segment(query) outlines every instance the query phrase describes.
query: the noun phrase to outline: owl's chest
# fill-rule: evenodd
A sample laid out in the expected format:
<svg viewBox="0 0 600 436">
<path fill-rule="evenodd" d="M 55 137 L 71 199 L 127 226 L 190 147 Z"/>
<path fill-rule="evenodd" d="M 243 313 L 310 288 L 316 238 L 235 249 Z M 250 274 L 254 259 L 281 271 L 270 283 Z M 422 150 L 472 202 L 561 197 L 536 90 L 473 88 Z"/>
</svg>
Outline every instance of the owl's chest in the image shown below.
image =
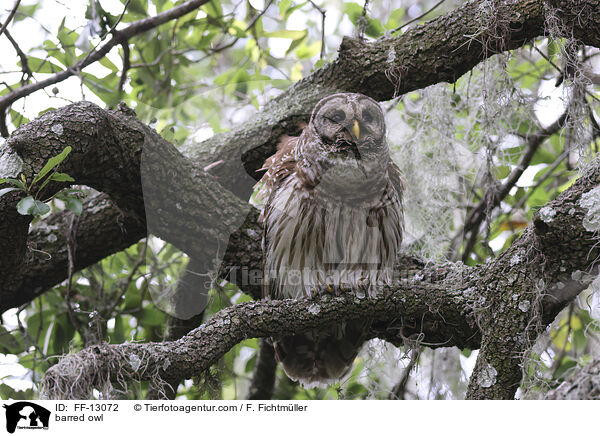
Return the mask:
<svg viewBox="0 0 600 436">
<path fill-rule="evenodd" d="M 333 201 L 328 197 L 297 189 L 289 182 L 273 195 L 265 215 L 266 244 L 265 249 L 265 272 L 276 284 L 276 292 L 286 296 L 295 297 L 309 294 L 311 289 L 327 284 L 372 287 L 382 278 L 388 278 L 401 241 L 401 212 L 398 204 L 391 203 L 375 209 L 373 204 L 358 204 L 350 202 Z"/>
</svg>

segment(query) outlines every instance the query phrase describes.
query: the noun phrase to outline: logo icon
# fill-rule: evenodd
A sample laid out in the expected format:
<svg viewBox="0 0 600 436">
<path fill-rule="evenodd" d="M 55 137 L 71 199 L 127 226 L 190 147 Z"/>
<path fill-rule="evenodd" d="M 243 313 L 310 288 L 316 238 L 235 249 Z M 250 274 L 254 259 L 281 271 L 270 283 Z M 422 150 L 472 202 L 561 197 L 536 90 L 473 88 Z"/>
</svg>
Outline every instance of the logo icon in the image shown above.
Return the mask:
<svg viewBox="0 0 600 436">
<path fill-rule="evenodd" d="M 16 428 L 23 429 L 48 429 L 50 416 L 51 412 L 45 408 L 34 403 L 25 401 L 21 401 L 8 405 L 4 405 L 6 417 L 6 428 L 9 433 L 14 433 Z"/>
</svg>

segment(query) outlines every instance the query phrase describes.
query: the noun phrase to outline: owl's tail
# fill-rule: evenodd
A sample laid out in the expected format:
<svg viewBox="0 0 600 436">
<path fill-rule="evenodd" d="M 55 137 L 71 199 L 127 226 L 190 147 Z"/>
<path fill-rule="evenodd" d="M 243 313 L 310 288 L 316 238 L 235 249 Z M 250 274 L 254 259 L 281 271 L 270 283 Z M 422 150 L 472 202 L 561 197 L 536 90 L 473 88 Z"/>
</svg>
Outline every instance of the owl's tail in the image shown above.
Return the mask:
<svg viewBox="0 0 600 436">
<path fill-rule="evenodd" d="M 366 334 L 369 322 L 362 320 L 331 324 L 324 327 L 299 334 L 275 339 L 273 343 L 277 359 L 281 363 L 284 370 L 291 379 L 297 381 L 306 388 L 321 387 L 331 384 L 345 375 L 350 369 L 366 338 Z"/>
</svg>

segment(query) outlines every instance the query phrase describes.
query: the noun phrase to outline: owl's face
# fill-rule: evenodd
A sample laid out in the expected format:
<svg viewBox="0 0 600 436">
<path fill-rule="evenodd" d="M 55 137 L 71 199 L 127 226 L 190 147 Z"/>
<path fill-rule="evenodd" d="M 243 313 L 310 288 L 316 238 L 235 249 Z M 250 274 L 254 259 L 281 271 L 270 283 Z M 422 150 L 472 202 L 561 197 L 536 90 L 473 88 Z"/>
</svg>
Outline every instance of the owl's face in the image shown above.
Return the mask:
<svg viewBox="0 0 600 436">
<path fill-rule="evenodd" d="M 335 94 L 321 100 L 314 109 L 311 120 L 315 130 L 328 152 L 342 156 L 350 155 L 358 159 L 362 159 L 364 154 L 376 153 L 378 148 L 382 145 L 385 133 L 385 123 L 383 113 L 377 102 L 366 96 L 359 94 Z"/>
<path fill-rule="evenodd" d="M 319 182 L 323 189 L 332 189 L 341 194 L 361 191 L 361 185 L 372 184 L 384 178 L 389 160 L 389 152 L 385 140 L 385 122 L 383 113 L 377 102 L 365 95 L 345 93 L 331 95 L 321 100 L 316 106 L 312 114 L 303 146 L 302 155 L 304 162 L 310 166 L 318 166 L 316 173 L 321 175 Z"/>
</svg>

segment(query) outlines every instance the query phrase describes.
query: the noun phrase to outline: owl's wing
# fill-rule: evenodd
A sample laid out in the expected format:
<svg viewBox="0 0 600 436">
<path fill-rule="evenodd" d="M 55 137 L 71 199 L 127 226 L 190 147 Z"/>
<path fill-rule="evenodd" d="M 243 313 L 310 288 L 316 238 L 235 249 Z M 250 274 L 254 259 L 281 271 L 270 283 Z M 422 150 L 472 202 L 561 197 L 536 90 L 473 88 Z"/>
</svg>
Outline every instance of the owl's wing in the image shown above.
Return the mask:
<svg viewBox="0 0 600 436">
<path fill-rule="evenodd" d="M 257 196 L 264 201 L 264 206 L 259 218 L 263 225 L 262 247 L 263 255 L 263 270 L 265 275 L 263 278 L 263 297 L 271 296 L 275 295 L 273 287 L 274 283 L 268 275 L 265 266 L 267 252 L 266 251 L 269 246 L 269 239 L 273 229 L 270 228 L 271 222 L 270 216 L 273 211 L 273 199 L 275 194 L 290 176 L 294 174 L 296 170 L 296 161 L 294 151 L 298 138 L 286 136 L 278 146 L 278 151 L 266 160 L 262 168 L 266 172 L 259 182 L 262 186 Z"/>
<path fill-rule="evenodd" d="M 401 201 L 404 188 L 404 183 L 401 177 L 400 171 L 397 165 L 390 159 L 388 166 L 388 174 L 390 178 L 392 185 L 396 191 L 398 195 L 399 200 Z"/>
<path fill-rule="evenodd" d="M 267 171 L 258 183 L 262 185 L 257 197 L 263 201 L 266 207 L 270 201 L 273 191 L 289 176 L 295 171 L 296 165 L 296 160 L 293 152 L 299 137 L 284 136 L 278 145 L 276 153 L 267 159 L 259 171 Z"/>
</svg>

